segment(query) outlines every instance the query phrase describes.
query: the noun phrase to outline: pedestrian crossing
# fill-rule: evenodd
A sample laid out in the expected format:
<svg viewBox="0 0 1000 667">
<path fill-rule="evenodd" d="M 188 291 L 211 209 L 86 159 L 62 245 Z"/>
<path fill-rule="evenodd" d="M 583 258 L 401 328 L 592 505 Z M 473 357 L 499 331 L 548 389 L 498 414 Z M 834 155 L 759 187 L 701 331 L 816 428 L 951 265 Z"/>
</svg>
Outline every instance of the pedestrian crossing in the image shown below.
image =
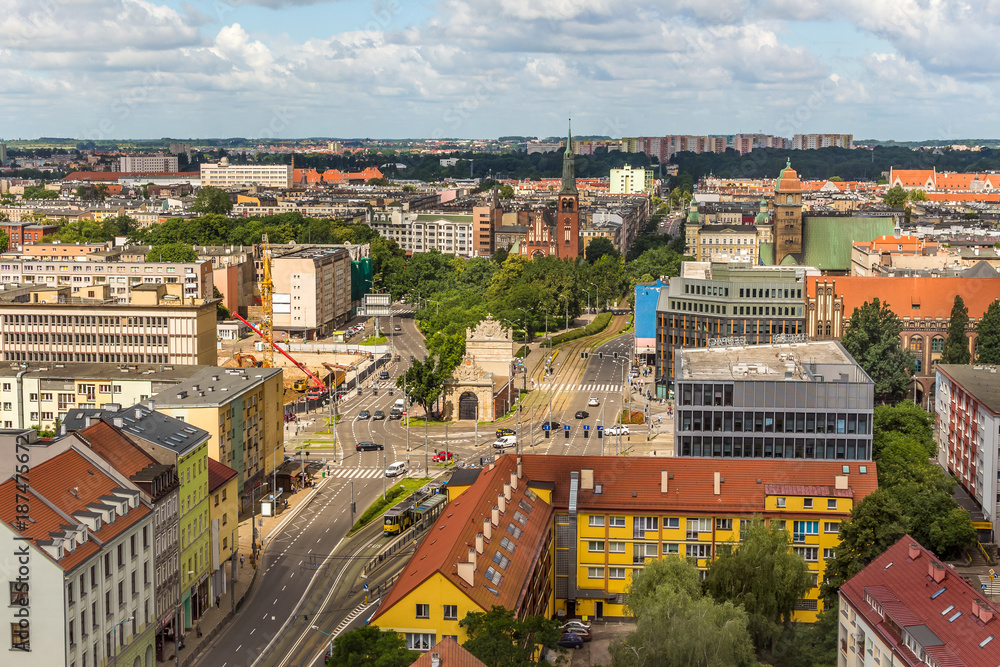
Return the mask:
<svg viewBox="0 0 1000 667">
<path fill-rule="evenodd" d="M 541 391 L 555 391 L 556 393 L 566 391 L 591 392 L 621 392 L 623 384 L 619 383 L 603 384 L 598 383 L 586 384 L 544 382 L 537 386 Z"/>
<path fill-rule="evenodd" d="M 327 472 L 327 477 L 338 478 L 342 478 L 367 479 L 380 477 L 384 473 L 384 469 L 380 468 L 371 468 L 364 467 L 360 468 L 329 468 Z"/>
</svg>

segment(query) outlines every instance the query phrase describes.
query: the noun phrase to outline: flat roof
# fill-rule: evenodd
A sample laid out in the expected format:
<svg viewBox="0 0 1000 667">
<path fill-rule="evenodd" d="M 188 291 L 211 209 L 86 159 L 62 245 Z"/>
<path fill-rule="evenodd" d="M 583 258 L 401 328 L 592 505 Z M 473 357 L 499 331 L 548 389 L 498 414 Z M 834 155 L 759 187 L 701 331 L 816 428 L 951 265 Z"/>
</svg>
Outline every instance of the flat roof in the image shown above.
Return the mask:
<svg viewBox="0 0 1000 667">
<path fill-rule="evenodd" d="M 679 367 L 678 380 L 716 380 L 721 379 L 744 380 L 800 380 L 813 381 L 816 371 L 811 370 L 812 365 L 829 367 L 838 366 L 856 369 L 862 377 L 847 370 L 853 381 L 870 381 L 854 360 L 837 341 L 815 341 L 811 342 L 784 344 L 718 346 L 713 347 L 678 349 Z M 723 342 L 730 339 L 717 339 Z"/>
<path fill-rule="evenodd" d="M 1000 368 L 996 365 L 986 365 L 980 364 L 972 365 L 940 364 L 936 367 L 955 382 L 962 385 L 965 391 L 973 396 L 994 414 L 1000 414 Z"/>
<path fill-rule="evenodd" d="M 236 368 L 200 367 L 199 371 L 152 397 L 154 404 L 157 408 L 192 407 L 217 407 L 226 404 L 246 391 L 257 387 L 265 381 L 282 373 L 282 368 Z"/>
<path fill-rule="evenodd" d="M 15 377 L 22 370 L 27 371 L 23 377 L 33 377 L 56 380 L 79 380 L 149 379 L 150 381 L 177 382 L 184 380 L 205 369 L 214 369 L 218 371 L 228 370 L 223 368 L 199 365 L 155 364 L 128 364 L 72 362 L 25 363 L 15 362 L 0 366 L 0 377 Z"/>
</svg>

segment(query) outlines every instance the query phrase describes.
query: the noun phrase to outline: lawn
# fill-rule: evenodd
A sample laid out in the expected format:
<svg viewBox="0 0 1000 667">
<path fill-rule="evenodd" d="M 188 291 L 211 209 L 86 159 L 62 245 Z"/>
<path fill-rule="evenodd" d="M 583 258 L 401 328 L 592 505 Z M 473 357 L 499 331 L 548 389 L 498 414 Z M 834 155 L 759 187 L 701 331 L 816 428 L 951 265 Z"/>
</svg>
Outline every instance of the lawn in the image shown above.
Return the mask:
<svg viewBox="0 0 1000 667">
<path fill-rule="evenodd" d="M 385 499 L 378 497 L 372 505 L 367 508 L 352 528 L 349 534 L 353 534 L 375 519 L 381 517 L 388 508 L 429 482 L 429 478 L 409 478 L 401 481 L 386 490 Z"/>
<path fill-rule="evenodd" d="M 372 335 L 367 338 L 358 344 L 365 346 L 379 345 L 387 343 L 388 339 L 383 335 L 379 335 L 376 339 L 376 335 Z"/>
</svg>

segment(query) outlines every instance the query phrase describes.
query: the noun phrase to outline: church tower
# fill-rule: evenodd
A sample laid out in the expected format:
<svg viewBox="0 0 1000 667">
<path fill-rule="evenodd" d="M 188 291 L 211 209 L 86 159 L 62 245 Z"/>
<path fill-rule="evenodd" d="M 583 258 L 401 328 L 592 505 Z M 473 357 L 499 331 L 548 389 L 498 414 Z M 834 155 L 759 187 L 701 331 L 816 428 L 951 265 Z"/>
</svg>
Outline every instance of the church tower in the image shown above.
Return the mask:
<svg viewBox="0 0 1000 667">
<path fill-rule="evenodd" d="M 564 157 L 561 188 L 558 197 L 557 217 L 555 227 L 556 239 L 555 248 L 557 257 L 576 260 L 580 255 L 579 238 L 579 194 L 575 181 L 575 155 L 573 149 L 571 126 L 569 127 L 566 149 Z"/>
<path fill-rule="evenodd" d="M 789 158 L 784 169 L 779 174 L 775 187 L 773 226 L 773 233 L 775 248 L 775 264 L 779 266 L 788 255 L 799 255 L 802 251 L 803 234 L 802 211 L 802 185 L 795 170 L 791 168 Z"/>
</svg>

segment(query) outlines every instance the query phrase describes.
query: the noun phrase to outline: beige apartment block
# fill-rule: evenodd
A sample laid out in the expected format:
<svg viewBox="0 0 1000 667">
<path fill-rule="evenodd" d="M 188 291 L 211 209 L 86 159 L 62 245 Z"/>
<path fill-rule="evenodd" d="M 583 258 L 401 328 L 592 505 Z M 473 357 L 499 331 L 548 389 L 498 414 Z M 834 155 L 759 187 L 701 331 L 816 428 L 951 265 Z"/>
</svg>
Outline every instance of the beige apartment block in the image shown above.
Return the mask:
<svg viewBox="0 0 1000 667">
<path fill-rule="evenodd" d="M 293 336 L 311 339 L 326 336 L 351 318 L 351 257 L 349 252 L 342 248 L 326 246 L 305 247 L 272 259 L 273 300 L 273 328 Z"/>
</svg>

